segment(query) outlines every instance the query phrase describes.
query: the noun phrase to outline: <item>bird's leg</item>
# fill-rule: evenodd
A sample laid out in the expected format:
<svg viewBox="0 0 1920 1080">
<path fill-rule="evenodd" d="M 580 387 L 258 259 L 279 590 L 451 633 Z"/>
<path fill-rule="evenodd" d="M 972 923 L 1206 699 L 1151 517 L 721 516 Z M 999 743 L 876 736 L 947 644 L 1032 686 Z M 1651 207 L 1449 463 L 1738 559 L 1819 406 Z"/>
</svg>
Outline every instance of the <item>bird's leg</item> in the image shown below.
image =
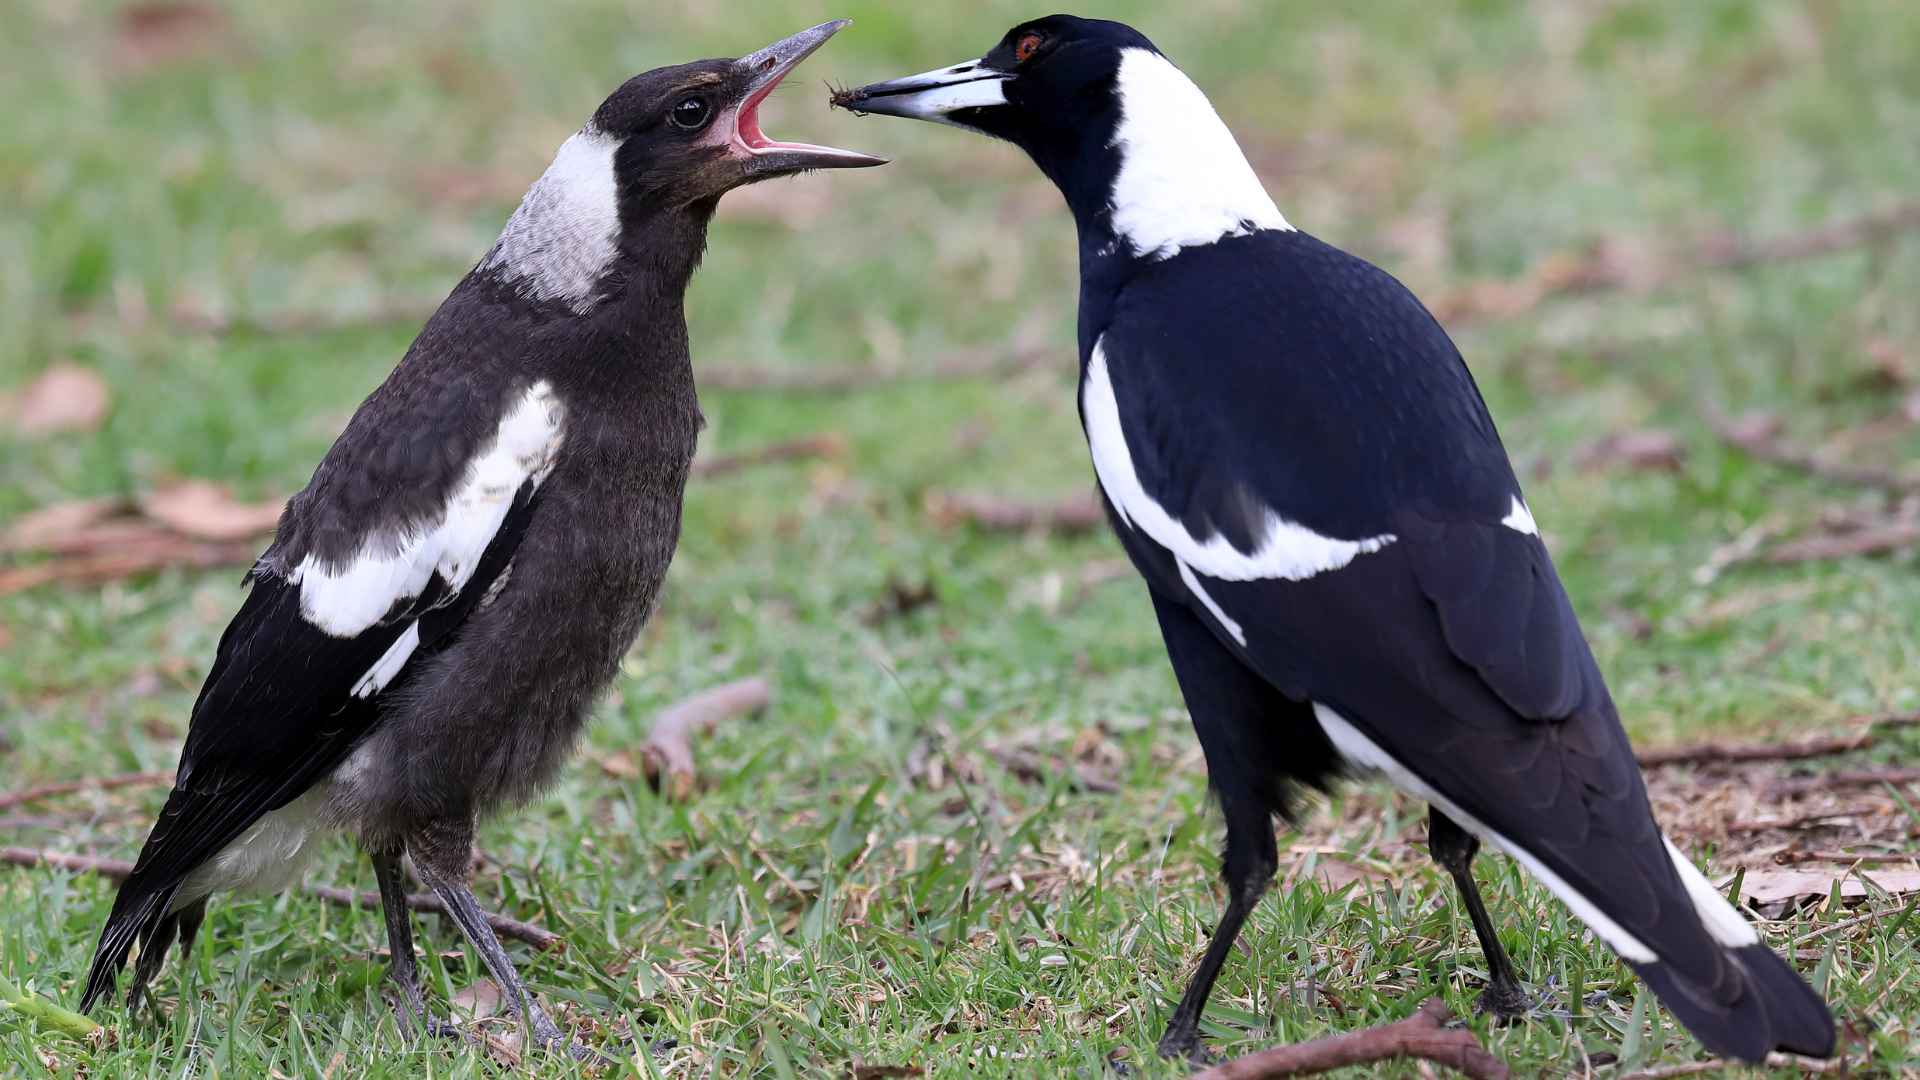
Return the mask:
<svg viewBox="0 0 1920 1080">
<path fill-rule="evenodd" d="M 447 910 L 487 966 L 513 1014 L 524 1021 L 532 1043 L 551 1050 L 565 1049 L 576 1060 L 602 1062 L 611 1060 L 587 1047 L 569 1040 L 532 997 L 464 880 L 464 875 L 458 876 L 435 869 L 415 851 L 414 867 L 421 879 L 439 895 Z M 460 847 L 461 859 L 467 858 L 468 848 Z"/>
<path fill-rule="evenodd" d="M 411 1039 L 413 1023 L 417 1021 L 428 1035 L 466 1038 L 466 1033 L 452 1022 L 435 1017 L 428 1009 L 414 952 L 409 909 L 398 849 L 372 851 L 371 858 L 381 894 L 383 915 L 389 943 L 390 959 L 390 976 L 400 990 L 400 1001 L 396 1003 L 395 1017 L 402 1036 Z"/>
<path fill-rule="evenodd" d="M 1499 940 L 1471 872 L 1471 863 L 1479 849 L 1479 841 L 1436 808 L 1430 806 L 1428 842 L 1431 854 L 1451 876 L 1466 906 L 1487 963 L 1489 981 L 1479 1000 L 1479 1009 L 1503 1021 L 1523 1016 L 1529 1011 L 1529 1001 Z"/>
<path fill-rule="evenodd" d="M 1227 820 L 1227 850 L 1222 873 L 1228 888 L 1228 905 L 1212 935 L 1204 955 L 1156 1048 L 1159 1057 L 1170 1060 L 1184 1058 L 1198 1066 L 1208 1063 L 1198 1024 L 1214 983 L 1248 916 L 1260 901 L 1278 864 L 1271 813 L 1262 805 L 1243 805 L 1222 793 L 1222 804 Z"/>
</svg>

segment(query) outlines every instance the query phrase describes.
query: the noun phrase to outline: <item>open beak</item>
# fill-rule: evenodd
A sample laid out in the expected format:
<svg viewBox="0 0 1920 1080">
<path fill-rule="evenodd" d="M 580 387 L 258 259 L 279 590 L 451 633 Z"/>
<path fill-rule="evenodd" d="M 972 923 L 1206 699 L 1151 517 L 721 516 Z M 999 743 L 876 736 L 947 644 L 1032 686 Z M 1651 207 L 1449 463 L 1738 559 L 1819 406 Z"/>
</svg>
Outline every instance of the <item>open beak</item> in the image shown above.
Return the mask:
<svg viewBox="0 0 1920 1080">
<path fill-rule="evenodd" d="M 736 61 L 737 68 L 749 76 L 749 90 L 738 108 L 721 118 L 714 131 L 753 174 L 780 173 L 811 169 L 870 167 L 885 164 L 887 159 L 813 144 L 775 142 L 761 132 L 758 107 L 785 76 L 852 20 L 829 21 L 766 47 Z"/>
<path fill-rule="evenodd" d="M 833 105 L 859 112 L 920 119 L 973 129 L 975 125 L 968 123 L 968 110 L 1007 105 L 1003 84 L 1011 75 L 986 66 L 980 59 L 938 70 L 834 93 L 831 100 Z"/>
</svg>

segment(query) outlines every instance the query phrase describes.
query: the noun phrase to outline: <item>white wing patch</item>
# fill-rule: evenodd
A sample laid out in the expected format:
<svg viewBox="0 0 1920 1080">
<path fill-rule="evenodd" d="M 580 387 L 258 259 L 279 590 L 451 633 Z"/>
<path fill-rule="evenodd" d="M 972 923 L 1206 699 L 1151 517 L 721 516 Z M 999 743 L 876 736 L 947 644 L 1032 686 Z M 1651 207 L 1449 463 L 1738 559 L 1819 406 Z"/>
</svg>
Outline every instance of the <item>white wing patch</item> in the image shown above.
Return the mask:
<svg viewBox="0 0 1920 1080">
<path fill-rule="evenodd" d="M 1730 947 L 1740 947 L 1759 943 L 1757 931 L 1671 841 L 1663 838 L 1683 884 L 1704 926 L 1715 940 Z"/>
<path fill-rule="evenodd" d="M 1529 509 L 1519 496 L 1515 494 L 1512 498 L 1512 508 L 1508 515 L 1501 520 L 1501 524 L 1523 534 L 1539 536 L 1539 529 Z"/>
<path fill-rule="evenodd" d="M 1352 541 L 1330 538 L 1283 518 L 1271 508 L 1265 509 L 1264 530 L 1250 554 L 1239 551 L 1221 534 L 1199 541 L 1146 492 L 1130 459 L 1102 341 L 1095 343 L 1088 366 L 1082 402 L 1085 426 L 1096 474 L 1121 518 L 1170 551 L 1177 561 L 1183 581 L 1236 639 L 1246 642 L 1238 623 L 1228 618 L 1194 578 L 1196 573 L 1227 582 L 1269 579 L 1304 580 L 1319 573 L 1344 567 L 1359 555 L 1378 551 L 1397 539 L 1392 533 Z"/>
<path fill-rule="evenodd" d="M 620 227 L 613 158 L 621 142 L 590 124 L 564 142 L 551 166 L 531 187 L 479 267 L 499 270 L 507 281 L 518 283 L 524 295 L 535 299 L 564 301 L 576 314 L 588 314 L 595 304 L 594 292 L 607 267 L 617 256 Z"/>
<path fill-rule="evenodd" d="M 349 638 L 359 635 L 387 615 L 395 603 L 419 596 L 436 572 L 455 593 L 469 582 L 483 553 L 499 530 L 520 487 L 530 479 L 537 485 L 551 472 L 563 439 L 564 409 L 547 381 L 532 385 L 501 419 L 493 445 L 474 458 L 439 519 L 423 523 L 402 535 L 380 534 L 370 537 L 349 563 L 331 568 L 310 553 L 287 578 L 301 588 L 301 615 L 331 636 Z M 354 695 L 364 697 L 380 691 L 400 672 L 418 644 L 417 622 L 407 630 L 353 687 Z"/>
<path fill-rule="evenodd" d="M 1451 800 L 1441 795 L 1332 709 L 1315 701 L 1314 710 L 1320 725 L 1348 764 L 1357 771 L 1386 775 L 1397 788 L 1436 807 L 1485 843 L 1500 850 L 1522 864 L 1538 880 L 1545 885 L 1622 958 L 1639 963 L 1657 962 L 1657 954 L 1535 857 L 1460 808 Z"/>
<path fill-rule="evenodd" d="M 1164 259 L 1185 248 L 1265 229 L 1292 230 L 1202 90 L 1162 55 L 1136 47 L 1123 51 L 1116 84 L 1122 114 L 1112 144 L 1121 151 L 1121 164 L 1112 187 L 1112 223 L 1117 234 L 1129 242 L 1136 255 Z"/>
</svg>

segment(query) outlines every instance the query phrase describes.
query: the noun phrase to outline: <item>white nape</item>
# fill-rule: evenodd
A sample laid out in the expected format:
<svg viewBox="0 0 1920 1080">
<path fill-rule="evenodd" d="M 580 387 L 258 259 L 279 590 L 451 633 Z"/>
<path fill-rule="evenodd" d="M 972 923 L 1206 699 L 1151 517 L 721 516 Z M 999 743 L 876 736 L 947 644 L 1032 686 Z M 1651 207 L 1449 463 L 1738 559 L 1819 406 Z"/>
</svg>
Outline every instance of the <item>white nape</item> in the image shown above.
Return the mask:
<svg viewBox="0 0 1920 1080">
<path fill-rule="evenodd" d="M 169 909 L 173 912 L 215 892 L 275 894 L 299 884 L 308 864 L 315 844 L 327 831 L 321 819 L 329 784 L 323 781 L 281 808 L 263 815 L 242 835 L 187 875 Z"/>
<path fill-rule="evenodd" d="M 1097 477 L 1124 522 L 1140 530 L 1171 553 L 1182 565 L 1183 576 L 1190 571 L 1228 582 L 1269 579 L 1304 580 L 1322 572 L 1344 567 L 1359 555 L 1378 551 L 1397 539 L 1391 534 L 1348 540 L 1331 538 L 1283 518 L 1273 508 L 1264 508 L 1263 524 L 1251 553 L 1241 552 L 1218 533 L 1201 542 L 1145 491 L 1131 460 L 1105 355 L 1103 338 L 1093 346 L 1082 394 L 1084 422 Z"/>
<path fill-rule="evenodd" d="M 1681 880 L 1704 926 L 1715 940 L 1730 947 L 1753 945 L 1759 942 L 1757 931 L 1712 884 L 1690 859 L 1681 852 L 1670 840 L 1663 838 Z"/>
<path fill-rule="evenodd" d="M 1334 710 L 1316 701 L 1313 708 L 1322 729 L 1353 771 L 1366 774 L 1384 774 L 1398 789 L 1435 807 L 1486 844 L 1514 858 L 1552 892 L 1622 958 L 1637 963 L 1657 962 L 1658 954 L 1597 907 L 1539 859 L 1460 808 L 1457 804 L 1439 793 Z"/>
<path fill-rule="evenodd" d="M 1539 532 L 1537 525 L 1528 507 L 1518 495 L 1513 495 L 1512 500 L 1512 508 L 1507 516 L 1501 520 L 1501 524 L 1523 534 L 1538 536 Z"/>
<path fill-rule="evenodd" d="M 1112 189 L 1112 224 L 1117 235 L 1127 240 L 1137 256 L 1164 259 L 1186 248 L 1262 230 L 1292 230 L 1204 93 L 1172 63 L 1151 50 L 1132 48 L 1123 51 L 1115 85 L 1122 114 L 1111 144 L 1120 150 L 1121 164 Z"/>
<path fill-rule="evenodd" d="M 341 565 L 327 565 L 314 554 L 307 555 L 286 580 L 301 587 L 301 615 L 335 638 L 353 638 L 386 616 L 397 601 L 418 597 L 437 571 L 453 592 L 468 583 L 483 553 L 499 529 L 520 487 L 531 479 L 537 487 L 551 471 L 563 441 L 564 407 L 545 380 L 530 386 L 502 417 L 493 443 L 476 454 L 439 517 L 395 532 L 379 531 L 366 538 L 353 559 Z M 356 686 L 367 685 L 389 667 L 396 674 L 412 650 L 409 646 L 401 656 L 389 651 Z M 417 634 L 400 642 L 417 641 Z"/>
<path fill-rule="evenodd" d="M 593 310 L 595 288 L 617 254 L 620 225 L 613 157 L 621 142 L 589 124 L 564 142 L 551 166 L 529 189 L 496 242 L 480 263 L 480 269 L 498 269 L 505 280 L 518 284 L 523 294 L 533 299 L 562 301 L 578 315 Z"/>
</svg>

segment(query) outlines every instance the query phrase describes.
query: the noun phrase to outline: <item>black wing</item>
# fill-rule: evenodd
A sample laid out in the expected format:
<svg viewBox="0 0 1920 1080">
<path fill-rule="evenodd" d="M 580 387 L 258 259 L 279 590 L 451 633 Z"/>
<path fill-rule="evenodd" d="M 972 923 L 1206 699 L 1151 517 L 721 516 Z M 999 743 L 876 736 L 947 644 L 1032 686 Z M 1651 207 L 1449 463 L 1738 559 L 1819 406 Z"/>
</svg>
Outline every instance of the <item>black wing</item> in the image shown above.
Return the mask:
<svg viewBox="0 0 1920 1080">
<path fill-rule="evenodd" d="M 114 906 L 96 950 L 82 1002 L 83 1010 L 111 988 L 135 938 L 153 942 L 186 876 L 235 840 L 263 815 L 284 806 L 334 770 L 377 723 L 384 702 L 423 658 L 449 645 L 455 632 L 506 570 L 525 535 L 538 503 L 536 481 L 524 482 L 467 583 L 456 593 L 435 573 L 420 596 L 398 603 L 388 616 L 351 638 L 331 637 L 301 615 L 301 589 L 269 566 L 268 558 L 250 574 L 251 593 L 223 635 L 216 660 L 197 700 L 174 788 Z M 398 676 L 379 692 L 358 696 L 353 691 L 373 665 L 416 623 L 420 642 Z"/>
<path fill-rule="evenodd" d="M 1731 949 L 1712 935 L 1657 827 L 1629 743 L 1473 382 L 1448 338 L 1416 300 L 1383 272 L 1301 235 L 1268 233 L 1189 250 L 1143 275 L 1115 301 L 1088 378 L 1106 377 L 1138 488 L 1112 500 L 1117 531 L 1155 589 L 1192 607 L 1235 655 L 1290 697 L 1326 707 L 1388 755 L 1420 784 L 1517 849 L 1577 911 L 1584 904 L 1644 947 L 1637 967 L 1709 1046 L 1751 1058 L 1759 1041 L 1818 1053 L 1831 1046 L 1832 1021 L 1813 992 L 1764 946 Z M 1313 572 L 1258 573 L 1263 543 L 1274 543 L 1272 514 L 1329 539 L 1374 544 Z M 1224 541 L 1241 557 L 1210 576 L 1202 545 Z M 1151 535 L 1152 501 L 1174 522 Z"/>
</svg>

